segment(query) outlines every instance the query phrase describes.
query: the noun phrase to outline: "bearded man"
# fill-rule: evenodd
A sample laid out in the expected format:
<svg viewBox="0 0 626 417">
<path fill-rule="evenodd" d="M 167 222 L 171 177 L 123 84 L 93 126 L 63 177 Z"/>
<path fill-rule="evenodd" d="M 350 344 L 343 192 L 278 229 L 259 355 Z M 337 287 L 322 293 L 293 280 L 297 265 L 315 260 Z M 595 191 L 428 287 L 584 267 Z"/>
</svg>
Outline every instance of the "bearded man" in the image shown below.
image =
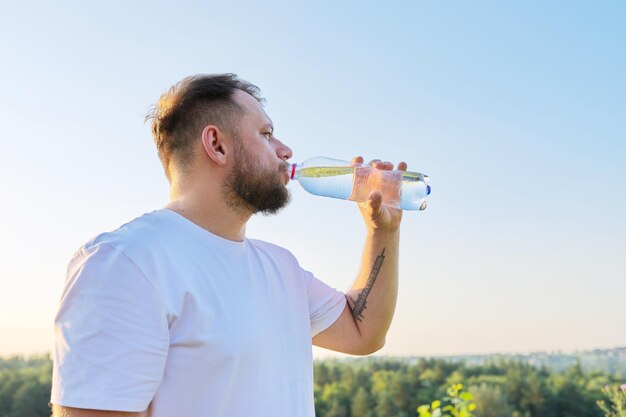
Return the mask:
<svg viewBox="0 0 626 417">
<path fill-rule="evenodd" d="M 347 294 L 335 290 L 301 268 L 292 254 L 279 246 L 245 237 L 246 222 L 256 213 L 275 213 L 289 202 L 287 162 L 293 151 L 275 136 L 272 122 L 263 108 L 258 88 L 232 74 L 188 76 L 162 95 L 149 117 L 156 146 L 170 185 L 171 200 L 164 208 L 142 215 L 114 231 L 101 234 L 78 250 L 70 263 L 55 325 L 55 345 L 52 398 L 53 414 L 58 417 L 133 416 L 168 417 L 247 416 L 290 417 L 314 417 L 312 345 L 361 356 L 381 349 L 396 306 L 400 210 L 383 205 L 381 192 L 371 192 L 368 201 L 359 204 L 367 231 L 360 274 Z M 377 169 L 393 170 L 393 163 L 372 161 Z M 406 163 L 400 163 L 397 169 L 406 170 Z"/>
</svg>

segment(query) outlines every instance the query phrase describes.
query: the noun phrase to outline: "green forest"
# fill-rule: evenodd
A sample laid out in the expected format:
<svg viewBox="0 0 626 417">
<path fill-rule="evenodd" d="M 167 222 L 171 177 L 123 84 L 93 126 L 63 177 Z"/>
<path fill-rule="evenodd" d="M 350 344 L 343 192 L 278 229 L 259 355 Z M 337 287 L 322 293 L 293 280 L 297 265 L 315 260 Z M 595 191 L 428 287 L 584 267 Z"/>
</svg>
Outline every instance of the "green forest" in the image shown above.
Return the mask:
<svg viewBox="0 0 626 417">
<path fill-rule="evenodd" d="M 341 361 L 323 361 L 315 363 L 315 404 L 317 417 L 418 417 L 417 406 L 431 404 L 435 401 L 445 401 L 450 386 L 462 384 L 475 406 L 473 413 L 476 417 L 601 417 L 605 415 L 596 402 L 605 399 L 609 401 L 604 390 L 606 386 L 620 385 L 623 380 L 622 374 L 599 371 L 584 372 L 578 361 L 562 372 L 551 371 L 547 366 L 538 366 L 519 359 L 495 358 L 478 365 L 469 365 L 462 361 L 452 361 L 444 359 L 421 359 L 405 360 L 389 359 Z M 614 416 L 626 417 L 626 412 Z M 618 400 L 623 402 L 623 394 Z"/>
<path fill-rule="evenodd" d="M 20 357 L 0 358 L 0 417 L 50 417 L 49 403 L 52 374 L 52 362 L 48 356 L 39 356 L 26 359 Z"/>
<path fill-rule="evenodd" d="M 555 355 L 541 358 L 496 356 L 490 357 L 424 358 L 368 358 L 316 361 L 314 365 L 315 377 L 315 405 L 317 417 L 425 417 L 626 417 L 626 385 L 622 385 L 626 375 L 622 362 L 611 361 L 591 364 L 582 357 Z M 50 417 L 49 400 L 52 364 L 48 355 L 28 358 L 16 357 L 0 359 L 0 417 Z M 455 387 L 463 389 L 457 397 L 451 394 Z"/>
</svg>

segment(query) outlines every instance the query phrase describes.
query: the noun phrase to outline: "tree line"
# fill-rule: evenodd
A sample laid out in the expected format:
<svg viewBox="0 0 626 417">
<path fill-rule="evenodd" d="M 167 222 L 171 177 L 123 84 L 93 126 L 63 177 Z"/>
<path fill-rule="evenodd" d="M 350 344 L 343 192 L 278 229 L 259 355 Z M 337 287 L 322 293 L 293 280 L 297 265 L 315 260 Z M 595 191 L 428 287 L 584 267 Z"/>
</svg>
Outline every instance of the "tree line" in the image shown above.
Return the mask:
<svg viewBox="0 0 626 417">
<path fill-rule="evenodd" d="M 604 387 L 620 384 L 624 379 L 622 374 L 597 371 L 585 372 L 578 362 L 562 372 L 554 372 L 544 366 L 538 367 L 522 361 L 499 358 L 474 366 L 468 366 L 462 361 L 451 361 L 443 359 L 420 359 L 404 360 L 389 358 L 334 361 L 328 360 L 315 362 L 315 404 L 317 417 L 417 417 L 417 407 L 446 397 L 449 387 L 460 384 L 472 395 L 475 406 L 474 414 L 478 417 L 601 417 L 605 415 L 597 405 L 597 401 L 605 398 Z"/>
<path fill-rule="evenodd" d="M 605 398 L 604 387 L 622 384 L 626 378 L 621 372 L 586 371 L 577 363 L 562 371 L 553 371 L 544 366 L 539 367 L 517 359 L 495 358 L 476 365 L 468 365 L 462 360 L 433 359 L 417 358 L 413 359 L 381 358 L 372 357 L 352 360 L 317 360 L 314 365 L 315 381 L 314 390 L 316 417 L 418 417 L 417 407 L 444 398 L 453 384 L 463 384 L 463 389 L 472 394 L 476 417 L 601 417 L 605 416 L 596 403 Z M 0 359 L 0 417 L 50 417 L 49 401 L 51 384 L 52 363 L 48 355 L 28 358 L 16 357 Z"/>
</svg>

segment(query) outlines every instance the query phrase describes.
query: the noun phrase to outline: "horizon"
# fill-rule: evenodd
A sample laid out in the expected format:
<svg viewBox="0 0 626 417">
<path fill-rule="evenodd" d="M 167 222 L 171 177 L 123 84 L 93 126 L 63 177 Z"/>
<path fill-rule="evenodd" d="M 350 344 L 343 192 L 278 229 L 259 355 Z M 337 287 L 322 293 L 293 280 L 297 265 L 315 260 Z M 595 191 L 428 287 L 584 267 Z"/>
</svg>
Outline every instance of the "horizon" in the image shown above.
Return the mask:
<svg viewBox="0 0 626 417">
<path fill-rule="evenodd" d="M 550 356 L 574 356 L 584 354 L 595 353 L 598 351 L 605 351 L 609 352 L 616 351 L 626 351 L 626 345 L 607 348 L 603 347 L 581 350 L 568 351 L 554 350 L 548 350 L 524 352 L 497 352 L 475 353 L 467 353 L 447 354 L 439 355 L 435 354 L 431 355 L 417 355 L 413 354 L 403 355 L 367 355 L 361 356 L 344 354 L 340 355 L 314 355 L 314 360 L 318 360 L 335 359 L 339 360 L 348 359 L 367 359 L 371 358 L 376 359 L 410 359 L 414 358 L 423 359 L 448 359 L 470 357 L 478 356 L 482 357 L 499 356 L 529 356 L 543 354 Z M 52 357 L 52 351 L 47 352 L 17 353 L 12 354 L 0 355 L 0 359 L 5 359 L 20 358 L 26 360 L 34 359 L 44 357 Z"/>
</svg>

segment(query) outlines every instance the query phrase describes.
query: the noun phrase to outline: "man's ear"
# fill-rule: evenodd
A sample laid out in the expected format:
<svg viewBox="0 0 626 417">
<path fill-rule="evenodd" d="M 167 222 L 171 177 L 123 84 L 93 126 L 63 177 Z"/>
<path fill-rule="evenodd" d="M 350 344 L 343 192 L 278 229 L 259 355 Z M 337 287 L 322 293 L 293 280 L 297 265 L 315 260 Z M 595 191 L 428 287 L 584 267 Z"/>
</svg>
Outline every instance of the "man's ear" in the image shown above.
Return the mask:
<svg viewBox="0 0 626 417">
<path fill-rule="evenodd" d="M 227 142 L 225 134 L 220 129 L 214 125 L 207 125 L 202 132 L 202 141 L 203 147 L 208 157 L 221 166 L 225 165 L 230 151 L 230 143 Z"/>
</svg>

